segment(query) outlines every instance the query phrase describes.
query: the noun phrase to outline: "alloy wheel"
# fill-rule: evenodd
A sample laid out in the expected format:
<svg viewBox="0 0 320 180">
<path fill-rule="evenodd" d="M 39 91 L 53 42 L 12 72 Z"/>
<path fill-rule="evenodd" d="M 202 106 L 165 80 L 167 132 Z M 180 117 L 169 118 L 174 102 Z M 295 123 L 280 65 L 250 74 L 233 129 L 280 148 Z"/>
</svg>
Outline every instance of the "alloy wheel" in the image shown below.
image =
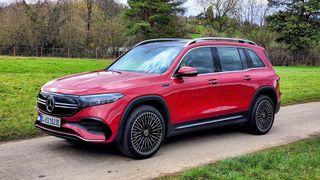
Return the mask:
<svg viewBox="0 0 320 180">
<path fill-rule="evenodd" d="M 138 116 L 135 120 L 132 126 L 131 131 L 131 140 L 134 150 L 144 155 L 148 155 L 154 152 L 161 144 L 163 137 L 163 131 L 164 131 L 161 119 L 154 113 L 152 112 L 145 112 Z"/>
<path fill-rule="evenodd" d="M 263 132 L 268 131 L 272 125 L 274 117 L 274 110 L 272 105 L 269 101 L 265 100 L 258 105 L 258 106 L 256 110 L 256 124 L 258 129 Z"/>
</svg>

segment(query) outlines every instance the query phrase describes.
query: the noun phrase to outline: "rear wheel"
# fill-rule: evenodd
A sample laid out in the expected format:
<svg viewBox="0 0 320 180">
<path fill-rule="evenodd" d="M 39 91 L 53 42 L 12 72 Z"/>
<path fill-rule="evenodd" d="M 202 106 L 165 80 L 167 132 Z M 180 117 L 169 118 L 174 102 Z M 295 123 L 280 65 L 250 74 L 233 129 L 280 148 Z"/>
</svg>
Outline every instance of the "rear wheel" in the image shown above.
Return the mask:
<svg viewBox="0 0 320 180">
<path fill-rule="evenodd" d="M 250 117 L 249 120 L 246 125 L 247 129 L 252 133 L 258 135 L 262 135 L 267 133 L 272 127 L 274 120 L 275 112 L 274 105 L 271 99 L 267 96 L 262 95 L 257 98 L 251 111 Z"/>
<path fill-rule="evenodd" d="M 143 105 L 133 110 L 130 114 L 125 125 L 123 135 L 122 141 L 119 147 L 122 152 L 126 155 L 133 158 L 140 159 L 144 159 L 150 157 L 158 151 L 163 141 L 165 134 L 165 127 L 164 120 L 162 116 L 158 110 L 151 106 Z"/>
</svg>

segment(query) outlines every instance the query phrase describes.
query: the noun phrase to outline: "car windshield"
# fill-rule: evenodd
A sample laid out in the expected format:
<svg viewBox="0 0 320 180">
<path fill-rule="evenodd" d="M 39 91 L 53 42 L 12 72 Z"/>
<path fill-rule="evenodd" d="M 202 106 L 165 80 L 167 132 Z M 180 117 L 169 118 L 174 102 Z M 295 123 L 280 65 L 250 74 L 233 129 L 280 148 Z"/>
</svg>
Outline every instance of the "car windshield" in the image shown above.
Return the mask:
<svg viewBox="0 0 320 180">
<path fill-rule="evenodd" d="M 176 46 L 172 46 L 155 44 L 148 44 L 150 45 L 139 46 L 131 50 L 119 59 L 113 64 L 107 70 L 120 71 L 130 71 L 150 73 L 160 74 L 165 72 L 179 53 L 183 47 Z"/>
</svg>

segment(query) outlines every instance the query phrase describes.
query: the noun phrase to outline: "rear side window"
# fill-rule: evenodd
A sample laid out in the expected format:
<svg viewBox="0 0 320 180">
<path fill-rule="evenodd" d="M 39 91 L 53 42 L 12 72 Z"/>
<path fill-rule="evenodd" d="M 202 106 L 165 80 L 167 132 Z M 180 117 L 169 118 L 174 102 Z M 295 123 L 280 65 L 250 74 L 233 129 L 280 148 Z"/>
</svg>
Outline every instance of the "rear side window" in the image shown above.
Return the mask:
<svg viewBox="0 0 320 180">
<path fill-rule="evenodd" d="M 240 55 L 238 51 L 238 48 L 232 47 L 217 47 L 217 50 L 221 65 L 221 70 L 224 71 L 232 71 L 241 70 L 243 69 L 241 60 Z"/>
<path fill-rule="evenodd" d="M 213 73 L 214 71 L 214 66 L 212 56 L 211 48 L 209 47 L 201 47 L 203 48 L 199 48 L 191 50 L 184 58 L 181 63 L 179 67 L 180 68 L 184 66 L 188 66 L 197 68 L 199 73 L 200 74 Z"/>
<path fill-rule="evenodd" d="M 248 50 L 248 54 L 250 58 L 252 61 L 253 66 L 254 68 L 265 67 L 265 65 L 261 59 L 254 51 L 250 50 Z"/>
</svg>

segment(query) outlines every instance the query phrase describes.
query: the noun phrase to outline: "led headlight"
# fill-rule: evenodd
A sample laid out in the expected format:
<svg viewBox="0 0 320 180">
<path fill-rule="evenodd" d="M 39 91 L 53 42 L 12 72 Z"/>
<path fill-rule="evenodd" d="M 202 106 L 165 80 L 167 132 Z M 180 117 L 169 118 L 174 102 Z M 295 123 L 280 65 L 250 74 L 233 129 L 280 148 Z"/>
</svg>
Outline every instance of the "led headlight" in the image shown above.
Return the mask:
<svg viewBox="0 0 320 180">
<path fill-rule="evenodd" d="M 109 94 L 102 94 L 94 95 L 80 96 L 80 100 L 83 108 L 86 107 L 92 106 L 105 104 L 114 102 L 122 98 L 124 95 L 120 93 L 111 93 Z"/>
</svg>

